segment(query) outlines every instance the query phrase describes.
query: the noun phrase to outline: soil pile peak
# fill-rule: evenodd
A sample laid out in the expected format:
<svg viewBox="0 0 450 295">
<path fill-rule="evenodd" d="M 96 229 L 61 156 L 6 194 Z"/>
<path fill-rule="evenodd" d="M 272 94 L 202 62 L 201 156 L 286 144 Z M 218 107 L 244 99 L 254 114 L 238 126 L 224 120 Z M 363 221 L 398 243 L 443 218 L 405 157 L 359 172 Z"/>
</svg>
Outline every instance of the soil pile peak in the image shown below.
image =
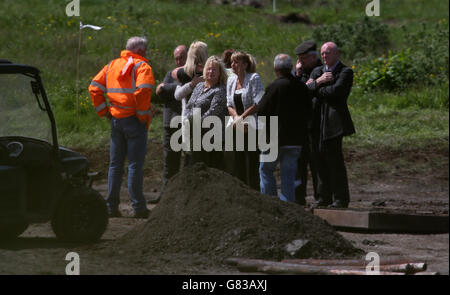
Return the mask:
<svg viewBox="0 0 450 295">
<path fill-rule="evenodd" d="M 224 172 L 209 168 L 202 164 L 197 164 L 183 170 L 172 178 L 168 185 L 159 205 L 152 211 L 148 221 L 132 230 L 119 240 L 118 244 L 127 249 L 150 254 L 164 253 L 195 254 L 205 255 L 213 259 L 222 259 L 234 256 L 277 260 L 290 257 L 286 250 L 286 246 L 297 239 L 308 243 L 297 256 L 303 258 L 338 258 L 359 256 L 363 253 L 354 247 L 323 220 L 304 210 L 298 205 L 281 201 L 277 198 L 264 195 L 247 187 L 244 183 Z"/>
</svg>

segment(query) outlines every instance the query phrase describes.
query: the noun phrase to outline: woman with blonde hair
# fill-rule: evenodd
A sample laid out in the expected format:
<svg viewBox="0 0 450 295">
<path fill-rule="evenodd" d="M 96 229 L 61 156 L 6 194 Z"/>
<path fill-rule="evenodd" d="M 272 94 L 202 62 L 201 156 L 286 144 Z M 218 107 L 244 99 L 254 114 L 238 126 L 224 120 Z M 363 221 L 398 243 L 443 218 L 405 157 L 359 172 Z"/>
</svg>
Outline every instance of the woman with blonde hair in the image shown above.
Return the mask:
<svg viewBox="0 0 450 295">
<path fill-rule="evenodd" d="M 229 114 L 233 119 L 233 123 L 234 133 L 239 132 L 236 127 L 240 125 L 249 116 L 253 116 L 256 122 L 257 105 L 261 99 L 264 93 L 264 88 L 260 77 L 256 72 L 256 63 L 254 58 L 250 54 L 240 51 L 236 51 L 231 57 L 231 67 L 235 75 L 230 76 L 227 83 L 227 105 Z M 235 146 L 234 151 L 226 153 L 226 171 L 240 179 L 255 190 L 259 190 L 259 152 L 256 150 L 250 150 L 249 143 L 248 129 L 253 127 L 256 134 L 256 126 L 245 125 L 244 133 L 244 151 L 237 151 Z M 252 146 L 256 147 L 256 143 Z"/>
<path fill-rule="evenodd" d="M 175 98 L 178 100 L 188 99 L 192 91 L 198 83 L 203 81 L 202 72 L 207 59 L 208 59 L 208 48 L 206 43 L 199 41 L 194 41 L 190 46 L 187 55 L 186 64 L 182 67 L 176 68 L 172 73 L 173 78 L 179 81 L 181 85 L 175 92 Z M 187 83 L 190 87 L 186 86 Z M 185 104 L 187 101 L 185 100 Z"/>
<path fill-rule="evenodd" d="M 206 43 L 199 41 L 194 41 L 190 46 L 187 55 L 186 64 L 182 67 L 176 68 L 172 73 L 172 77 L 179 82 L 174 94 L 175 99 L 182 102 L 182 109 L 181 111 L 182 117 L 184 116 L 186 106 L 189 100 L 193 90 L 199 83 L 204 81 L 202 74 L 204 66 L 208 58 L 208 47 Z M 189 165 L 190 157 L 188 153 L 184 153 L 184 166 Z M 185 130 L 184 119 L 182 118 L 182 134 L 185 134 Z M 182 141 L 185 141 L 184 136 Z"/>
<path fill-rule="evenodd" d="M 184 114 L 185 118 L 192 124 L 189 124 L 192 129 L 192 125 L 195 107 L 200 109 L 201 122 L 210 116 L 215 116 L 221 119 L 222 125 L 224 127 L 224 119 L 227 114 L 226 97 L 226 85 L 228 77 L 223 64 L 217 56 L 211 56 L 206 62 L 204 67 L 203 74 L 205 81 L 197 84 L 193 91 L 185 110 Z M 221 150 L 205 151 L 202 146 L 201 151 L 196 151 L 192 152 L 191 161 L 190 165 L 199 162 L 204 162 L 207 166 L 219 169 L 223 169 L 223 154 L 222 149 L 224 143 L 220 142 Z M 208 129 L 202 129 L 202 135 L 208 132 Z M 215 138 L 213 139 L 222 141 L 223 137 L 221 138 Z"/>
</svg>

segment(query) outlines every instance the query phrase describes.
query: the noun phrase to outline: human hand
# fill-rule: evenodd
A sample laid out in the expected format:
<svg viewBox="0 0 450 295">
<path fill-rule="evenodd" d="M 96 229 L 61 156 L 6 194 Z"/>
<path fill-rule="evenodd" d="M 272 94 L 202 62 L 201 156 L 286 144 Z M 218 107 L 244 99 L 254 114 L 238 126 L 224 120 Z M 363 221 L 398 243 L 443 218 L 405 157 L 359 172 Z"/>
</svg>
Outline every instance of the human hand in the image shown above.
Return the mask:
<svg viewBox="0 0 450 295">
<path fill-rule="evenodd" d="M 164 87 L 164 83 L 160 83 L 162 84 L 159 84 L 156 90 L 156 94 L 159 95 L 160 95 L 162 91 L 162 87 Z"/>
<path fill-rule="evenodd" d="M 240 116 L 235 117 L 233 124 L 233 128 L 237 130 L 239 130 L 244 133 L 247 133 L 248 131 L 248 124 L 244 119 L 242 115 Z"/>
<path fill-rule="evenodd" d="M 195 76 L 190 83 L 190 85 L 192 89 L 195 88 L 195 87 L 197 84 L 205 81 L 203 77 L 204 76 Z"/>
<path fill-rule="evenodd" d="M 112 120 L 112 116 L 110 112 L 108 111 L 105 115 L 106 118 L 110 120 Z"/>
<path fill-rule="evenodd" d="M 242 116 L 237 116 L 233 117 L 233 128 L 236 128 L 237 125 L 241 123 L 243 119 Z"/>
<path fill-rule="evenodd" d="M 300 61 L 297 61 L 296 66 L 296 74 L 297 76 L 301 76 L 303 72 L 303 68 L 302 65 Z"/>
<path fill-rule="evenodd" d="M 322 84 L 327 83 L 334 80 L 334 76 L 333 76 L 332 72 L 324 72 L 316 81 L 317 85 L 321 85 Z"/>
<path fill-rule="evenodd" d="M 178 67 L 174 69 L 171 74 L 172 78 L 173 79 L 177 81 L 178 81 L 178 76 L 177 74 L 180 69 L 184 67 Z"/>
</svg>

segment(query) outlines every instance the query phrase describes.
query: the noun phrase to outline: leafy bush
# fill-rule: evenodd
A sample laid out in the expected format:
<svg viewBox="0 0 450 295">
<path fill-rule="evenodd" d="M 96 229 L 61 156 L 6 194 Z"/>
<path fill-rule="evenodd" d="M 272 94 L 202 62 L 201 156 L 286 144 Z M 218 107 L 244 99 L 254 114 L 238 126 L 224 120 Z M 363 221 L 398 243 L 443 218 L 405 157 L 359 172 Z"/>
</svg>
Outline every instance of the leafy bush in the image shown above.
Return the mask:
<svg viewBox="0 0 450 295">
<path fill-rule="evenodd" d="M 412 65 L 413 59 L 410 48 L 397 54 L 393 54 L 390 50 L 387 57 L 385 55 L 357 65 L 352 68 L 357 68 L 354 79 L 356 87 L 366 90 L 371 90 L 375 88 L 386 90 L 390 90 L 398 88 L 405 88 L 409 83 L 413 82 L 416 78 Z"/>
<path fill-rule="evenodd" d="M 380 22 L 367 17 L 366 17 L 355 22 L 341 22 L 331 25 L 326 25 L 320 26 L 314 29 L 311 37 L 318 42 L 334 41 L 340 49 L 341 54 L 348 59 L 360 58 L 369 54 L 376 54 L 384 51 L 390 45 L 389 37 L 388 26 Z"/>
<path fill-rule="evenodd" d="M 387 56 L 383 55 L 377 58 L 368 58 L 355 60 L 354 70 L 356 67 L 355 80 L 355 86 L 366 91 L 374 89 L 387 90 L 404 89 L 412 84 L 421 85 L 440 85 L 448 83 L 449 64 L 448 39 L 448 26 L 442 23 L 430 28 L 424 25 L 422 29 L 412 35 L 405 31 L 405 38 L 408 44 L 413 46 L 395 53 L 389 51 Z"/>
<path fill-rule="evenodd" d="M 413 67 L 415 72 L 418 76 L 418 81 L 423 81 L 423 83 L 435 85 L 448 81 L 449 69 L 449 35 L 448 18 L 447 20 L 443 20 L 434 25 L 429 25 L 423 24 L 421 30 L 413 34 L 408 34 L 405 28 L 405 35 L 406 43 L 412 46 L 411 50 L 414 61 Z"/>
</svg>

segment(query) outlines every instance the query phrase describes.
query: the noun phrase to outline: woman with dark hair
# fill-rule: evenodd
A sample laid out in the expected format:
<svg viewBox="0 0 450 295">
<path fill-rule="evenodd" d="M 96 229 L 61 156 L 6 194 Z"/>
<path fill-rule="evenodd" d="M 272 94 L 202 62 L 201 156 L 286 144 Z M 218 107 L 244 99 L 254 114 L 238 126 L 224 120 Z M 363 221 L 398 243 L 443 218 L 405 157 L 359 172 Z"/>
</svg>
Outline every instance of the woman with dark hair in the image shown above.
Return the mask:
<svg viewBox="0 0 450 295">
<path fill-rule="evenodd" d="M 252 125 L 244 125 L 244 128 L 238 128 L 247 117 L 252 116 L 256 123 L 257 106 L 264 93 L 264 88 L 260 77 L 256 72 L 256 64 L 253 56 L 247 53 L 238 51 L 231 56 L 231 67 L 234 75 L 230 76 L 227 83 L 227 105 L 229 114 L 233 119 L 234 138 L 241 129 L 244 133 L 244 151 L 237 151 L 235 146 L 233 152 L 226 152 L 226 161 L 227 165 L 225 169 L 227 172 L 240 179 L 255 190 L 259 190 L 259 153 L 256 147 L 256 142 L 249 144 L 249 131 L 256 133 L 256 124 Z M 255 130 L 248 130 L 252 128 Z"/>
<path fill-rule="evenodd" d="M 226 49 L 222 54 L 221 59 L 224 65 L 228 75 L 229 76 L 233 74 L 231 67 L 231 57 L 235 51 L 234 49 Z"/>
</svg>

